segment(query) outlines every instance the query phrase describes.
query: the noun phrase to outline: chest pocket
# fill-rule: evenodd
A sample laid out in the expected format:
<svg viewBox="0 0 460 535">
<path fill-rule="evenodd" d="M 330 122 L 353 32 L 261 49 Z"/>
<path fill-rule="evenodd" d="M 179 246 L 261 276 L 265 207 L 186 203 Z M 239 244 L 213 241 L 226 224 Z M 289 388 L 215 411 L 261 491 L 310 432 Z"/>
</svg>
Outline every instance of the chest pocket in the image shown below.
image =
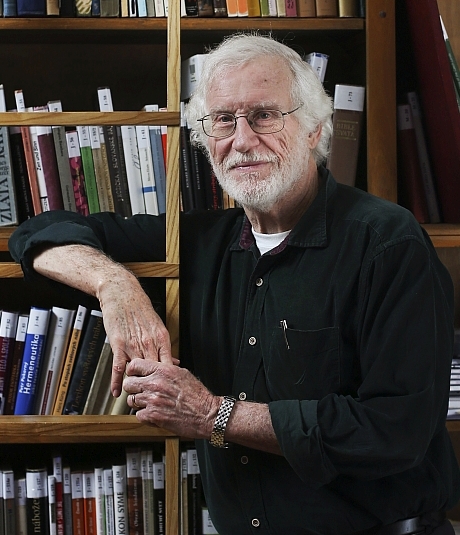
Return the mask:
<svg viewBox="0 0 460 535">
<path fill-rule="evenodd" d="M 264 357 L 264 365 L 268 390 L 273 400 L 288 399 L 320 399 L 330 393 L 338 393 L 340 388 L 339 327 L 334 327 L 311 331 L 305 331 L 279 327 L 273 330 L 269 352 Z"/>
</svg>

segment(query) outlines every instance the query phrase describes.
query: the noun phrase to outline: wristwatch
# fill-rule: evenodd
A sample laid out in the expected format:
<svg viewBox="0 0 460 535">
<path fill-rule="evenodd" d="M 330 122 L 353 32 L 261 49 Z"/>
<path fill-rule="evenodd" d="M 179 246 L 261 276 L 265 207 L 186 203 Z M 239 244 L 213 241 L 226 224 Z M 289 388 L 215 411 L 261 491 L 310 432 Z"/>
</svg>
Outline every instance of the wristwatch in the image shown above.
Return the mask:
<svg viewBox="0 0 460 535">
<path fill-rule="evenodd" d="M 215 420 L 213 428 L 209 442 L 213 446 L 217 448 L 228 448 L 228 444 L 224 440 L 224 436 L 227 423 L 235 403 L 236 399 L 229 396 L 225 396 L 221 404 Z"/>
</svg>

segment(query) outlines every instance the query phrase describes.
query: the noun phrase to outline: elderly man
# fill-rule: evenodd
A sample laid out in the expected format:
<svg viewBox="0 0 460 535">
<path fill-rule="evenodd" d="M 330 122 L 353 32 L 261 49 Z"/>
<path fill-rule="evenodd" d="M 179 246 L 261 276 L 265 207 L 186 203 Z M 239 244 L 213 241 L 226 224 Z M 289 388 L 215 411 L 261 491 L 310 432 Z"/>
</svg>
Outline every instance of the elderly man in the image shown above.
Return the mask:
<svg viewBox="0 0 460 535">
<path fill-rule="evenodd" d="M 83 217 L 67 212 L 48 212 L 23 224 L 11 238 L 10 249 L 28 276 L 43 275 L 98 296 L 114 355 L 112 390 L 118 396 L 126 367 L 124 386 L 140 421 L 158 425 L 196 441 L 207 503 L 219 535 L 454 533 L 444 513 L 457 502 L 460 491 L 459 471 L 445 426 L 453 336 L 453 292 L 451 280 L 428 239 L 411 214 L 400 207 L 337 183 L 324 167 L 331 131 L 331 102 L 311 69 L 289 48 L 267 37 L 239 35 L 229 38 L 208 56 L 199 86 L 187 109 L 195 142 L 204 148 L 223 188 L 243 207 L 226 211 L 184 213 L 181 222 L 181 367 L 172 359 L 168 334 L 135 277 L 116 262 L 164 259 L 164 217 L 138 216 L 125 220 L 110 213 Z"/>
</svg>

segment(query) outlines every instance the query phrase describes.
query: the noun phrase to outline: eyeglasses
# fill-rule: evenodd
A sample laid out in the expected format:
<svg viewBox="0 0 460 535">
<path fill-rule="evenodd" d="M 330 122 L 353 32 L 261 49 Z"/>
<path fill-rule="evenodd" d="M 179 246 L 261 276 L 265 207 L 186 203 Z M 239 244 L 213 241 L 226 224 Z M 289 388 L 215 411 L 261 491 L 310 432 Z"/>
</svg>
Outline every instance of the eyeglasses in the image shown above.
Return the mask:
<svg viewBox="0 0 460 535">
<path fill-rule="evenodd" d="M 300 105 L 293 110 L 286 112 L 282 112 L 278 110 L 266 109 L 259 109 L 253 110 L 245 115 L 240 115 L 236 116 L 230 113 L 212 113 L 197 120 L 201 122 L 204 133 L 209 137 L 218 138 L 225 138 L 231 136 L 235 132 L 237 124 L 237 120 L 244 117 L 253 131 L 260 134 L 269 134 L 279 132 L 284 128 L 285 122 L 285 116 L 292 114 L 302 106 Z"/>
</svg>

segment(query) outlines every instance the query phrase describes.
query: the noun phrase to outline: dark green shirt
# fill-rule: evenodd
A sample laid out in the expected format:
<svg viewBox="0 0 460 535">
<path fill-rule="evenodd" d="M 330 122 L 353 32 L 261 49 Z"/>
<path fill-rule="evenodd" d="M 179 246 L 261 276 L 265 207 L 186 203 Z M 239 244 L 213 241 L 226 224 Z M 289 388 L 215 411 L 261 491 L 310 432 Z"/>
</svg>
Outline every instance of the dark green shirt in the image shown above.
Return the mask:
<svg viewBox="0 0 460 535">
<path fill-rule="evenodd" d="M 220 535 L 348 534 L 422 513 L 452 507 L 460 495 L 459 471 L 445 426 L 453 341 L 453 288 L 449 274 L 439 260 L 430 241 L 411 214 L 402 208 L 356 189 L 336 184 L 328 172 L 321 168 L 321 186 L 316 199 L 283 243 L 261 257 L 242 209 L 184 214 L 181 220 L 181 359 L 214 393 L 232 395 L 241 400 L 268 403 L 273 425 L 284 456 L 277 456 L 236 445 L 223 450 L 215 449 L 205 441 L 196 442 L 208 507 Z M 11 252 L 16 260 L 21 261 L 26 274 L 32 274 L 29 252 L 38 244 L 79 242 L 101 248 L 121 262 L 164 259 L 164 217 L 138 216 L 125 220 L 112 214 L 98 214 L 85 218 L 66 212 L 49 212 L 24 223 L 10 240 Z"/>
</svg>

